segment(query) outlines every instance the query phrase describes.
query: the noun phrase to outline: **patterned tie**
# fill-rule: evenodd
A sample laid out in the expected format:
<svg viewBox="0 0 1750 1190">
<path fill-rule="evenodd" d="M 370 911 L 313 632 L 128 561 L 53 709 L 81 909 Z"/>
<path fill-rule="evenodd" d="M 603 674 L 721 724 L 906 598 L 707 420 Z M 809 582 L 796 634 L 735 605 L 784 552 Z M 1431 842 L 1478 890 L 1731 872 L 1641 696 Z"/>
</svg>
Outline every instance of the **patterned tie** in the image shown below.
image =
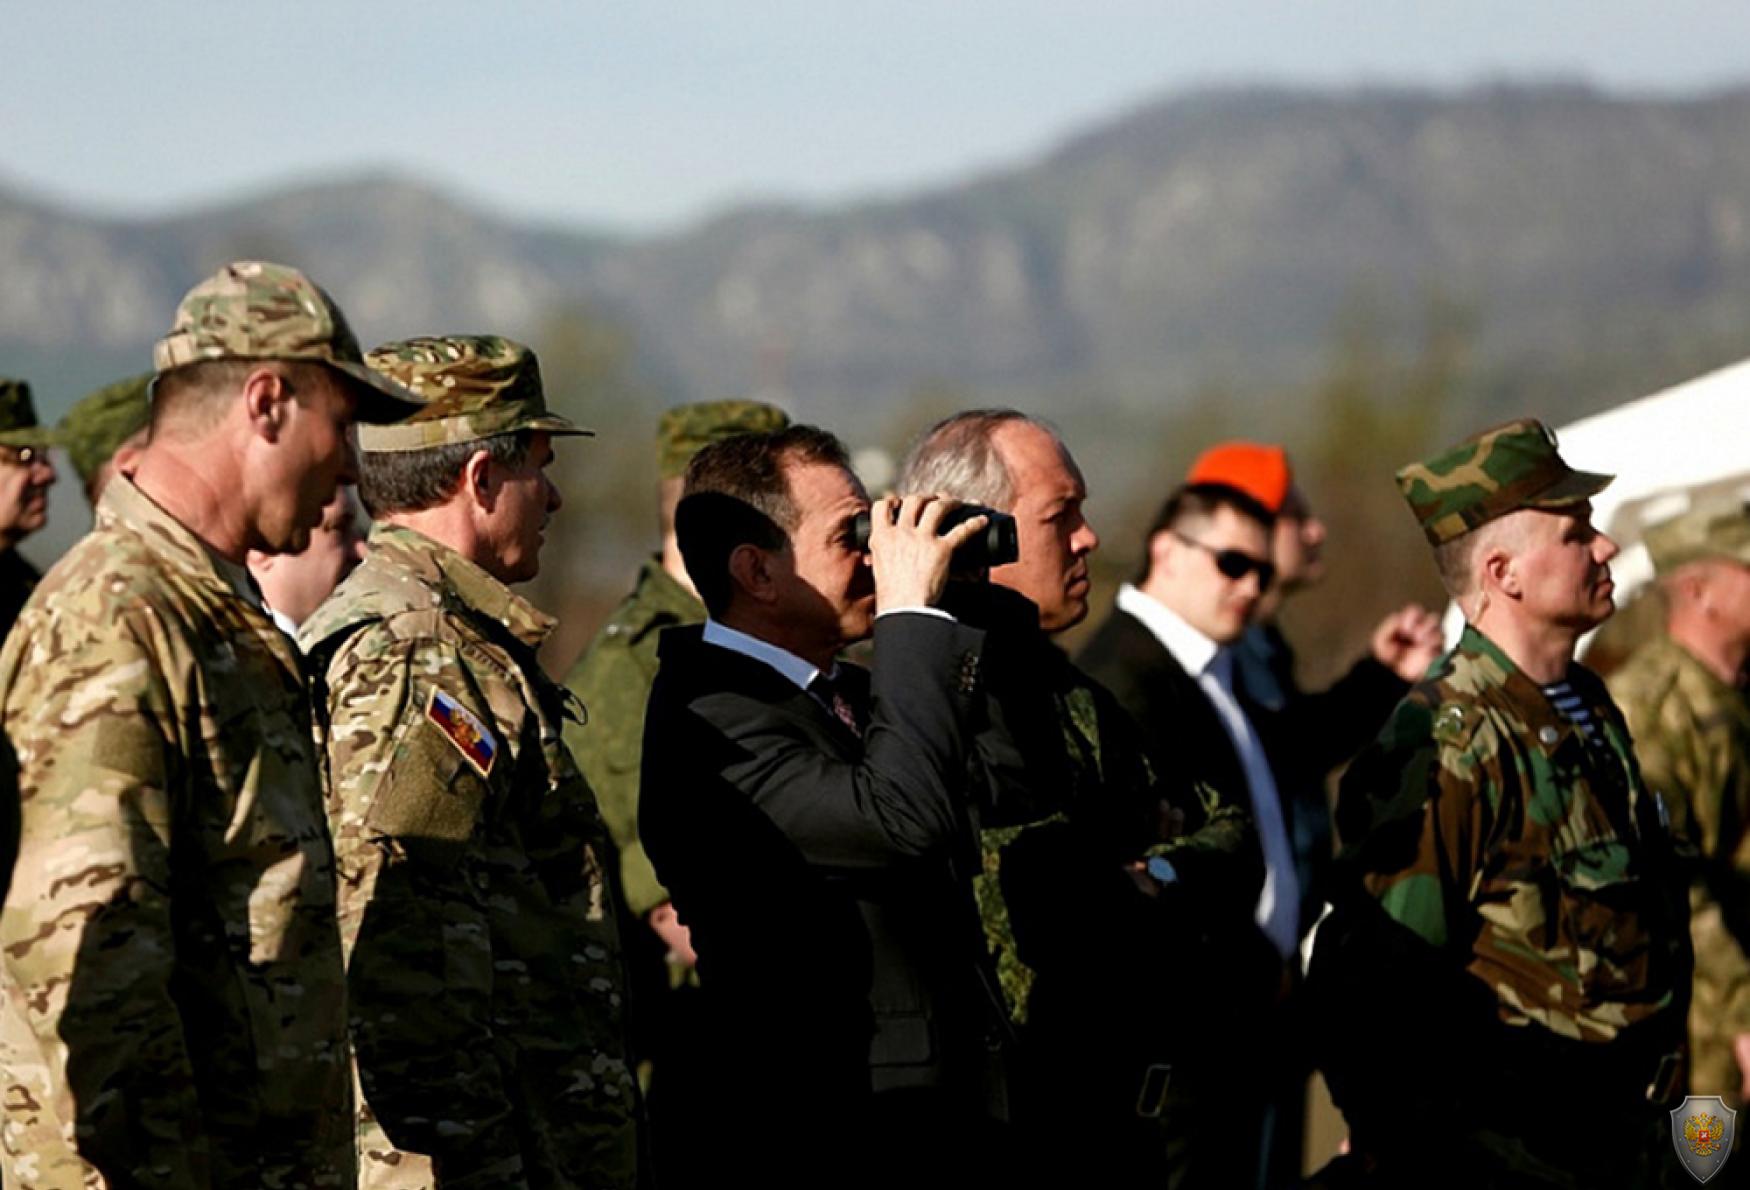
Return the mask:
<svg viewBox="0 0 1750 1190">
<path fill-rule="evenodd" d="M 834 680 L 823 673 L 817 675 L 809 684 L 808 691 L 859 739 L 863 734 L 859 717 L 851 702 L 844 695 Z"/>
</svg>

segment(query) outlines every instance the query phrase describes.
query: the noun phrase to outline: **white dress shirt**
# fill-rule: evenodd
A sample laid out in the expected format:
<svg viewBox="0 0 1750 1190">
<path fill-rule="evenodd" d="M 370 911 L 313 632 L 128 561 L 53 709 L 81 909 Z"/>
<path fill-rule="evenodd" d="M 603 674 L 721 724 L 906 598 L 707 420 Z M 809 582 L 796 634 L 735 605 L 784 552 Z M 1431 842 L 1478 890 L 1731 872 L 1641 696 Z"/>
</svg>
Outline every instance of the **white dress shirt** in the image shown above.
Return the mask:
<svg viewBox="0 0 1750 1190">
<path fill-rule="evenodd" d="M 1127 583 L 1117 595 L 1116 606 L 1142 623 L 1195 681 L 1214 708 L 1241 761 L 1265 863 L 1265 880 L 1255 914 L 1256 922 L 1285 958 L 1294 953 L 1298 939 L 1298 879 L 1276 783 L 1257 732 L 1233 693 L 1231 652 L 1205 636 L 1166 606 Z"/>
<path fill-rule="evenodd" d="M 707 618 L 703 631 L 703 641 L 763 662 L 806 692 L 821 671 L 811 663 L 780 647 Z"/>
<path fill-rule="evenodd" d="M 728 626 L 708 617 L 703 628 L 703 641 L 764 662 L 806 692 L 821 671 L 806 660 L 780 647 Z M 899 607 L 880 612 L 876 618 L 900 614 L 921 614 L 954 621 L 954 617 L 941 609 L 930 607 Z M 826 676 L 829 681 L 836 679 L 838 667 L 836 661 Z"/>
</svg>

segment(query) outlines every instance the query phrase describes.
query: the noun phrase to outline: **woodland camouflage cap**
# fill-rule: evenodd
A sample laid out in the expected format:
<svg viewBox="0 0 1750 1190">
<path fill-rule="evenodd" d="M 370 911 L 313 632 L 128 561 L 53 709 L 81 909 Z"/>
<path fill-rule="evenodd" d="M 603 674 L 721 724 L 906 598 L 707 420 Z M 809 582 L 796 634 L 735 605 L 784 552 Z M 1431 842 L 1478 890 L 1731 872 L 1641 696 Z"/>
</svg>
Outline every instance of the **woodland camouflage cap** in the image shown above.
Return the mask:
<svg viewBox="0 0 1750 1190">
<path fill-rule="evenodd" d="M 375 453 L 400 452 L 470 442 L 521 430 L 539 430 L 558 435 L 594 434 L 547 409 L 536 355 L 524 345 L 498 336 L 448 336 L 417 338 L 385 344 L 372 350 L 367 358 L 370 367 L 418 395 L 425 403 L 418 413 L 398 425 L 360 427 L 360 449 Z"/>
<path fill-rule="evenodd" d="M 659 471 L 663 479 L 682 477 L 692 457 L 705 447 L 723 439 L 743 434 L 775 432 L 788 426 L 790 420 L 786 413 L 771 405 L 749 400 L 729 399 L 688 404 L 669 409 L 660 417 L 657 434 Z"/>
<path fill-rule="evenodd" d="M 357 340 L 333 299 L 296 268 L 256 260 L 231 263 L 189 291 L 177 308 L 172 330 L 154 346 L 154 366 L 159 375 L 191 363 L 219 359 L 308 361 L 325 363 L 356 382 L 358 422 L 395 422 L 413 412 L 419 401 L 408 391 L 366 366 Z"/>
<path fill-rule="evenodd" d="M 1644 533 L 1645 544 L 1658 574 L 1662 575 L 1691 562 L 1709 558 L 1722 558 L 1750 565 L 1750 509 L 1742 499 L 1715 498 L 1692 508 L 1681 515 L 1647 528 Z"/>
<path fill-rule="evenodd" d="M 30 387 L 26 381 L 0 378 L 0 446 L 45 448 L 57 444 L 57 437 L 53 431 L 38 424 Z"/>
<path fill-rule="evenodd" d="M 1520 419 L 1482 432 L 1396 472 L 1396 482 L 1429 541 L 1436 546 L 1455 539 L 1489 521 L 1523 508 L 1555 509 L 1584 502 L 1608 485 L 1614 477 L 1572 470 L 1559 454 L 1554 434 L 1540 420 Z"/>
</svg>

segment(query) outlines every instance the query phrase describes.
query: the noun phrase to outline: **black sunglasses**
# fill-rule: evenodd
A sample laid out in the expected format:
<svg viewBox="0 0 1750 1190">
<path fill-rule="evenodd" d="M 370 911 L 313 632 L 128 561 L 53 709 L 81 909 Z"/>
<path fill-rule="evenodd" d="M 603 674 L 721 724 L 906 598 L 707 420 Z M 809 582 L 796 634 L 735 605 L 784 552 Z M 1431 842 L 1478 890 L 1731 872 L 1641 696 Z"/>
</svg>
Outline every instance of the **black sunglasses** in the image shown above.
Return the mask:
<svg viewBox="0 0 1750 1190">
<path fill-rule="evenodd" d="M 1255 572 L 1258 576 L 1260 589 L 1267 589 L 1273 581 L 1276 570 L 1274 562 L 1260 559 L 1237 549 L 1217 549 L 1175 530 L 1173 536 L 1212 555 L 1218 571 L 1227 578 L 1238 581 Z"/>
</svg>

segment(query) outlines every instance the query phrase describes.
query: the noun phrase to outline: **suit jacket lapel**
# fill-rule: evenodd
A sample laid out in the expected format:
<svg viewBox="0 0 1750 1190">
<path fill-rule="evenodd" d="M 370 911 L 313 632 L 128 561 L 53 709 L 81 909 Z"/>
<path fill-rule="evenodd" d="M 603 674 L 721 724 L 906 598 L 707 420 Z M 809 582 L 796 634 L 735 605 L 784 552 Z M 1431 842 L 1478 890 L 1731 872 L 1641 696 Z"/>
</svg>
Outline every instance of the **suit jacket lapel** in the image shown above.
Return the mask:
<svg viewBox="0 0 1750 1190">
<path fill-rule="evenodd" d="M 1169 761 L 1180 748 L 1200 757 L 1197 774 L 1218 788 L 1237 796 L 1248 791 L 1243 765 L 1223 721 L 1198 682 L 1148 628 L 1127 612 L 1122 613 L 1127 649 L 1136 657 L 1148 679 L 1150 702 L 1158 708 L 1147 730 L 1160 737 L 1158 747 L 1164 761 Z"/>
</svg>

